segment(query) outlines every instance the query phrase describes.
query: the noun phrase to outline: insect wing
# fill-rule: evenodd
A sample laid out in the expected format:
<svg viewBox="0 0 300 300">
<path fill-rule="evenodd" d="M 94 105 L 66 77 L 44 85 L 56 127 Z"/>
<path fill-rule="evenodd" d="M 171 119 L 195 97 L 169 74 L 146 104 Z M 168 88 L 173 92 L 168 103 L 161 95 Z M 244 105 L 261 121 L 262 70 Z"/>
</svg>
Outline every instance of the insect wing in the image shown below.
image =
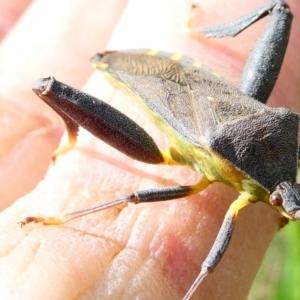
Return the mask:
<svg viewBox="0 0 300 300">
<path fill-rule="evenodd" d="M 265 108 L 265 106 L 239 93 L 237 89 L 229 84 L 222 78 L 216 75 L 204 66 L 197 62 L 181 55 L 175 55 L 164 52 L 159 52 L 154 55 L 150 50 L 133 50 L 124 52 L 108 52 L 102 55 L 96 55 L 92 60 L 95 66 L 104 72 L 132 93 L 139 102 L 150 110 L 150 117 L 165 131 L 170 134 L 170 128 L 177 134 L 192 144 L 206 148 L 206 138 L 219 125 Z"/>
</svg>

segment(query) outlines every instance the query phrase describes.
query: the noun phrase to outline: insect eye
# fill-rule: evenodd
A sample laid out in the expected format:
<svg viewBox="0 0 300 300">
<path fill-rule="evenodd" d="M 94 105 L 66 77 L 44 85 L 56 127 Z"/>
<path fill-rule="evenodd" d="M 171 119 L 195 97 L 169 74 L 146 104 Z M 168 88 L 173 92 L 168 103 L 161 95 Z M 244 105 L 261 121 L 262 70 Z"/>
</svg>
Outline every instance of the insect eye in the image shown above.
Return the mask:
<svg viewBox="0 0 300 300">
<path fill-rule="evenodd" d="M 282 196 L 279 194 L 281 193 L 275 192 L 273 193 L 272 193 L 269 199 L 270 204 L 274 206 L 282 206 L 282 201 L 283 203 Z"/>
</svg>

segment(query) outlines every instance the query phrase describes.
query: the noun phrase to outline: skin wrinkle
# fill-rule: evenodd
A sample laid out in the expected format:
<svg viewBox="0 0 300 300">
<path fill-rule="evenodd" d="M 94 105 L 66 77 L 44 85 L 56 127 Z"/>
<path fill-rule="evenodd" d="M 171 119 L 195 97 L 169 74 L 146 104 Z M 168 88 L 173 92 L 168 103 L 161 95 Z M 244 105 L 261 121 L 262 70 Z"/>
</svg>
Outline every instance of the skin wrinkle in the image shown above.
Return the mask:
<svg viewBox="0 0 300 300">
<path fill-rule="evenodd" d="M 142 258 L 138 265 L 134 268 L 135 270 L 135 271 L 134 275 L 139 273 L 139 272 L 143 267 L 146 263 L 148 259 L 142 255 L 141 254 L 137 249 L 134 249 L 130 247 L 127 249 L 135 250 Z M 126 292 L 127 287 L 130 286 L 135 286 L 131 283 L 135 281 L 134 280 L 136 276 L 130 276 L 132 277 L 128 277 L 126 282 L 123 283 L 123 288 L 121 294 Z M 151 256 L 148 257 L 151 258 Z"/>
<path fill-rule="evenodd" d="M 18 246 L 13 249 L 6 255 L 1 257 L 1 263 L 1 264 L 5 264 L 5 260 L 7 261 L 11 259 L 11 256 L 15 256 L 15 252 L 18 252 L 20 247 L 21 249 L 24 244 L 27 244 L 27 241 L 30 240 L 30 254 L 32 258 L 33 259 L 28 259 L 28 257 L 27 256 L 27 261 L 22 259 L 22 265 L 18 265 L 22 267 L 17 269 L 17 273 L 18 271 L 17 279 L 22 277 L 23 274 L 32 266 L 41 246 L 42 242 L 38 240 L 35 240 L 33 244 L 32 240 L 32 236 L 30 237 L 27 235 L 20 243 Z M 8 275 L 7 273 L 6 276 Z"/>
<path fill-rule="evenodd" d="M 99 298 L 106 296 L 104 295 L 116 297 L 123 292 L 123 287 L 128 285 L 125 283 L 130 280 L 131 276 L 134 276 L 136 268 L 140 263 L 143 258 L 143 256 L 141 252 L 134 249 L 130 247 L 127 247 L 120 252 L 114 261 L 110 264 L 108 269 L 105 272 L 99 279 L 99 287 L 103 286 L 103 290 L 99 288 L 97 284 L 95 287 L 96 291 L 93 294 Z M 111 287 L 107 287 L 107 285 L 102 286 L 107 281 L 111 281 L 112 279 L 114 280 Z M 124 255 L 131 257 L 135 257 L 133 261 L 124 260 Z M 116 262 L 122 263 L 116 267 Z M 126 277 L 125 281 L 122 279 Z M 124 294 L 126 291 L 124 288 Z M 121 259 L 121 262 L 118 261 Z M 110 293 L 115 292 L 112 294 Z"/>
<path fill-rule="evenodd" d="M 135 274 L 137 274 L 137 276 L 134 276 L 128 280 L 127 284 L 123 286 L 125 287 L 123 291 L 122 290 L 122 294 L 124 294 L 128 293 L 127 290 L 128 287 L 130 287 L 128 291 L 133 290 L 133 292 L 137 290 L 137 286 L 139 286 L 142 284 L 136 284 L 141 282 L 137 279 L 139 279 L 141 276 L 143 280 L 144 278 L 143 274 L 145 271 L 146 273 L 149 268 L 147 268 L 148 262 L 153 261 L 159 265 L 161 265 L 154 257 L 150 255 L 148 258 L 144 258 L 136 270 Z M 159 284 L 160 283 L 155 280 L 154 281 L 154 285 L 152 282 L 151 284 L 152 289 L 155 285 Z M 130 297 L 130 293 L 129 291 L 129 295 Z M 141 274 L 140 276 L 138 275 Z"/>
<path fill-rule="evenodd" d="M 30 263 L 29 261 L 28 263 L 25 267 L 24 265 L 23 271 L 21 271 L 19 276 L 17 277 L 22 277 L 22 275 L 24 275 L 29 268 L 34 264 L 35 259 L 39 252 L 40 247 L 41 249 L 42 242 L 38 241 L 36 245 L 33 249 L 31 245 L 31 253 L 33 253 L 33 255 Z"/>
</svg>

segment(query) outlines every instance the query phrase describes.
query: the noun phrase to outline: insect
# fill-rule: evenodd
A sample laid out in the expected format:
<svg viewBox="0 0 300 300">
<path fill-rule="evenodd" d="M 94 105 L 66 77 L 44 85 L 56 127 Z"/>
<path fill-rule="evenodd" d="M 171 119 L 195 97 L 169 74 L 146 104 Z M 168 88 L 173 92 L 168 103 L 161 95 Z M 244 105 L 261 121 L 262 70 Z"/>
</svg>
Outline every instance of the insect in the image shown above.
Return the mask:
<svg viewBox="0 0 300 300">
<path fill-rule="evenodd" d="M 93 134 L 132 158 L 148 163 L 156 164 L 185 165 L 203 173 L 202 179 L 194 185 L 166 187 L 135 192 L 105 204 L 65 215 L 61 218 L 45 218 L 29 217 L 20 222 L 22 226 L 31 222 L 42 222 L 46 224 L 60 224 L 74 218 L 124 203 L 141 203 L 157 201 L 173 200 L 198 193 L 214 182 L 222 182 L 236 189 L 241 194 L 230 206 L 214 243 L 202 265 L 201 271 L 184 298 L 189 300 L 203 280 L 217 265 L 225 252 L 233 233 L 236 217 L 242 208 L 256 202 L 261 201 L 278 211 L 287 219 L 295 220 L 300 218 L 300 188 L 296 181 L 298 154 L 298 131 L 299 115 L 284 108 L 271 108 L 265 105 L 274 86 L 281 67 L 288 41 L 292 17 L 288 4 L 281 0 L 274 0 L 231 23 L 204 29 L 203 34 L 213 37 L 234 36 L 270 13 L 270 20 L 264 32 L 257 42 L 247 62 L 238 88 L 234 87 L 199 63 L 184 56 L 151 50 L 135 50 L 119 52 L 107 52 L 95 55 L 91 61 L 96 68 L 103 72 L 106 78 L 115 85 L 133 96 L 146 110 L 151 119 L 164 131 L 170 140 L 170 149 L 161 151 L 150 136 L 134 122 L 104 102 L 57 81 L 52 77 L 38 80 L 33 88 L 37 95 L 63 117 L 69 134 L 69 144 L 55 152 L 54 157 L 70 150 L 74 146 L 79 125 L 87 129 Z"/>
</svg>

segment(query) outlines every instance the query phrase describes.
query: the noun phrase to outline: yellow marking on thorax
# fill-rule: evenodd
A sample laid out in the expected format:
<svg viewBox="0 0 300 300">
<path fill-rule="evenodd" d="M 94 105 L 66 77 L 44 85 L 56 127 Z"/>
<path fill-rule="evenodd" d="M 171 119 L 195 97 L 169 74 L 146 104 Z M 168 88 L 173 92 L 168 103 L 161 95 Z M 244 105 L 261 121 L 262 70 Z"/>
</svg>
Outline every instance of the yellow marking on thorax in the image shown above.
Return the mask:
<svg viewBox="0 0 300 300">
<path fill-rule="evenodd" d="M 171 56 L 170 59 L 177 61 L 181 59 L 183 56 L 182 54 L 175 54 Z"/>
<path fill-rule="evenodd" d="M 255 198 L 252 199 L 260 200 L 268 203 L 269 193 L 262 187 L 252 178 L 244 172 L 239 169 L 234 165 L 212 150 L 194 147 L 194 153 L 195 159 L 194 164 L 195 162 L 194 168 L 197 169 L 197 168 L 203 172 L 210 182 L 222 182 L 227 185 L 232 187 L 241 193 L 246 192 L 250 194 Z"/>
<path fill-rule="evenodd" d="M 201 171 L 207 178 L 211 182 L 221 182 L 236 189 L 239 193 L 246 192 L 252 195 L 254 199 L 263 201 L 267 203 L 269 198 L 269 193 L 252 178 L 244 172 L 239 169 L 227 160 L 214 151 L 209 149 L 201 148 L 177 138 L 175 133 L 167 135 L 171 140 L 172 145 L 176 150 L 179 156 L 178 160 L 178 164 L 185 164 L 190 166 L 197 171 Z M 175 160 L 172 164 L 176 164 Z"/>
<path fill-rule="evenodd" d="M 97 63 L 93 63 L 93 65 L 97 68 L 103 69 L 104 70 L 108 68 L 109 64 L 101 61 L 97 61 Z"/>
<path fill-rule="evenodd" d="M 145 53 L 145 54 L 153 56 L 158 55 L 156 54 L 160 51 L 155 49 L 150 49 L 150 50 Z"/>
<path fill-rule="evenodd" d="M 202 63 L 198 61 L 194 61 L 193 64 L 194 67 L 198 67 L 201 68 L 203 64 Z"/>
<path fill-rule="evenodd" d="M 207 100 L 211 101 L 209 102 L 217 103 L 217 100 L 214 98 L 209 96 L 208 95 Z"/>
<path fill-rule="evenodd" d="M 213 166 L 209 165 L 209 170 L 207 170 L 211 177 L 215 180 L 220 180 L 224 181 L 224 183 L 228 184 L 233 185 L 233 187 L 239 191 L 243 190 L 240 185 L 240 183 L 246 176 L 245 174 L 238 169 L 232 164 L 228 162 L 228 161 L 221 157 L 213 151 L 209 150 L 208 152 L 210 155 L 211 162 Z M 216 173 L 215 171 L 214 169 L 216 169 Z"/>
<path fill-rule="evenodd" d="M 300 183 L 300 169 L 298 165 L 296 180 L 297 183 Z M 299 163 L 298 162 L 298 164 L 299 164 Z"/>
<path fill-rule="evenodd" d="M 222 76 L 220 75 L 219 74 L 215 72 L 211 72 L 213 75 L 219 78 Z"/>
</svg>

